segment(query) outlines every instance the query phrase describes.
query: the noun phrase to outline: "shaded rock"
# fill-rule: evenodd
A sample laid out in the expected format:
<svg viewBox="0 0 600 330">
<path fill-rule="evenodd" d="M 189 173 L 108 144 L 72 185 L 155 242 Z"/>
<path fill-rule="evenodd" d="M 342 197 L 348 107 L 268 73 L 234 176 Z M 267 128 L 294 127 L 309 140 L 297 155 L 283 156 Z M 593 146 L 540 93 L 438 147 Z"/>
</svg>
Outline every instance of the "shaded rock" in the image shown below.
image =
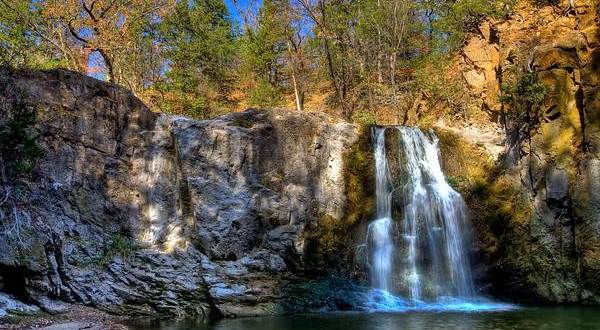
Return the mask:
<svg viewBox="0 0 600 330">
<path fill-rule="evenodd" d="M 588 46 L 592 48 L 596 48 L 600 46 L 600 27 L 593 25 L 592 25 L 587 28 L 582 31 L 582 32 L 585 36 L 587 43 Z"/>
<path fill-rule="evenodd" d="M 535 50 L 533 57 L 533 67 L 537 70 L 541 71 L 548 70 L 555 68 L 566 68 L 573 69 L 579 67 L 579 58 L 576 52 L 567 49 L 557 48 L 550 46 L 542 46 Z"/>
<path fill-rule="evenodd" d="M 553 201 L 560 201 L 566 198 L 568 195 L 569 190 L 568 179 L 566 171 L 560 169 L 552 168 L 547 173 L 545 176 L 546 184 L 546 199 Z"/>
<path fill-rule="evenodd" d="M 23 303 L 13 296 L 0 292 L 0 311 L 3 311 L 4 315 L 9 314 L 7 313 L 18 315 L 31 315 L 39 313 L 40 309 L 36 306 Z"/>
<path fill-rule="evenodd" d="M 43 295 L 39 295 L 41 296 L 33 297 L 39 307 L 44 311 L 51 314 L 59 314 L 67 312 L 71 305 L 57 300 L 51 299 Z"/>
<path fill-rule="evenodd" d="M 555 34 L 554 40 L 551 47 L 559 48 L 566 51 L 584 49 L 587 47 L 588 42 L 586 38 L 586 34 L 576 31 L 570 29 L 566 29 L 561 33 L 559 32 Z"/>
</svg>

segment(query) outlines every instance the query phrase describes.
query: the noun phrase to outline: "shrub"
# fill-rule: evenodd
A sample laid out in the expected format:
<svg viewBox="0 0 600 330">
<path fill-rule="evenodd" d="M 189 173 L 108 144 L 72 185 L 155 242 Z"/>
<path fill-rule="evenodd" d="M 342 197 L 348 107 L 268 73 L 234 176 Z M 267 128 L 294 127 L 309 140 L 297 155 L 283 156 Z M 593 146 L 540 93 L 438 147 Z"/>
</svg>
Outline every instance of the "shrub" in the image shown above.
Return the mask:
<svg viewBox="0 0 600 330">
<path fill-rule="evenodd" d="M 280 105 L 283 101 L 281 91 L 267 82 L 259 78 L 255 87 L 250 90 L 249 95 L 249 104 L 255 106 L 260 106 L 265 107 L 276 106 Z"/>
<path fill-rule="evenodd" d="M 103 252 L 97 257 L 96 262 L 97 266 L 104 266 L 111 262 L 113 258 L 118 256 L 124 259 L 128 259 L 140 248 L 138 244 L 131 238 L 118 233 L 111 235 L 107 245 L 105 247 Z"/>
<path fill-rule="evenodd" d="M 461 46 L 464 42 L 466 36 L 470 33 L 476 32 L 482 21 L 488 17 L 498 18 L 507 14 L 507 10 L 511 8 L 514 0 L 460 0 L 446 3 L 447 8 L 444 8 L 442 16 L 435 22 L 434 27 L 445 36 L 440 40 L 444 43 L 440 47 L 452 49 Z"/>
<path fill-rule="evenodd" d="M 36 122 L 36 109 L 19 101 L 6 107 L 0 117 L 2 119 L 0 125 L 0 169 L 3 181 L 10 180 L 29 175 L 32 171 L 35 165 L 36 160 L 44 154 L 43 150 L 38 143 L 38 137 L 33 128 Z"/>
<path fill-rule="evenodd" d="M 527 73 L 520 78 L 514 85 L 510 86 L 503 85 L 502 90 L 502 95 L 500 99 L 502 103 L 509 106 L 510 110 L 506 113 L 507 119 L 515 122 L 520 130 L 528 135 L 533 131 L 539 127 L 543 117 L 543 113 L 541 109 L 541 104 L 547 96 L 547 88 L 539 79 L 536 73 Z"/>
</svg>

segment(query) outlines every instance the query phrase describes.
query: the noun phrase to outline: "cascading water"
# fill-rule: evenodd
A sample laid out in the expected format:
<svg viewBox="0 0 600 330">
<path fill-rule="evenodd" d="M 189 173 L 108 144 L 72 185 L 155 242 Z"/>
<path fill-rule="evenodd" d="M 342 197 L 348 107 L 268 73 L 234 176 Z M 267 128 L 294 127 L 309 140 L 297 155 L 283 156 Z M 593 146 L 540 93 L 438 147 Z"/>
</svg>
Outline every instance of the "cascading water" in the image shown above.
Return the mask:
<svg viewBox="0 0 600 330">
<path fill-rule="evenodd" d="M 452 189 L 446 181 L 440 165 L 437 138 L 433 135 L 427 136 L 417 128 L 400 127 L 399 129 L 408 180 L 404 187 L 403 194 L 405 199 L 404 212 L 404 235 L 408 243 L 408 256 L 409 272 L 407 276 L 411 299 L 416 300 L 422 299 L 423 284 L 420 273 L 427 272 L 426 277 L 429 296 L 433 298 L 448 296 L 465 298 L 472 297 L 474 292 L 467 247 L 470 243 L 470 226 L 466 219 L 466 207 L 459 193 Z"/>
<path fill-rule="evenodd" d="M 373 133 L 376 176 L 376 198 L 377 210 L 376 219 L 368 225 L 366 241 L 368 262 L 373 293 L 371 300 L 375 309 L 395 310 L 408 308 L 469 310 L 506 309 L 507 305 L 490 303 L 475 296 L 469 258 L 470 236 L 471 228 L 467 217 L 465 204 L 461 196 L 446 181 L 439 161 L 438 139 L 433 133 L 426 134 L 416 128 L 391 126 L 374 128 Z M 397 155 L 389 155 L 386 146 L 386 130 L 395 130 L 387 138 L 397 137 L 398 141 L 387 141 L 397 146 Z M 393 173 L 398 177 L 392 177 L 391 167 L 398 169 Z M 398 163 L 388 163 L 388 157 Z"/>
<path fill-rule="evenodd" d="M 374 130 L 375 149 L 374 153 L 376 173 L 376 201 L 377 211 L 375 220 L 369 224 L 367 232 L 367 240 L 371 245 L 372 254 L 370 259 L 372 267 L 371 276 L 373 287 L 390 292 L 390 282 L 392 275 L 392 260 L 394 249 L 394 244 L 392 239 L 391 198 L 389 170 L 385 153 L 385 140 L 384 129 Z"/>
</svg>

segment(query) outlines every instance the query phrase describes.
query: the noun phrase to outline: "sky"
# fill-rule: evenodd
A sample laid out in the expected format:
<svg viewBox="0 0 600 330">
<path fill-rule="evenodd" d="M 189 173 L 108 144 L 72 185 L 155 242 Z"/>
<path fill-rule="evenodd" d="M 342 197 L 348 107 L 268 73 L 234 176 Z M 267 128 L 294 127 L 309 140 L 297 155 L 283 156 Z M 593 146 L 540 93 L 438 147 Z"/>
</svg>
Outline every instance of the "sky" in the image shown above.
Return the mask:
<svg viewBox="0 0 600 330">
<path fill-rule="evenodd" d="M 243 24 L 243 18 L 239 10 L 248 10 L 249 7 L 253 5 L 254 6 L 253 10 L 257 10 L 262 2 L 261 0 L 254 0 L 256 1 L 248 0 L 236 0 L 237 6 L 234 4 L 234 0 L 224 0 L 226 6 L 230 14 L 232 20 L 240 26 Z"/>
</svg>

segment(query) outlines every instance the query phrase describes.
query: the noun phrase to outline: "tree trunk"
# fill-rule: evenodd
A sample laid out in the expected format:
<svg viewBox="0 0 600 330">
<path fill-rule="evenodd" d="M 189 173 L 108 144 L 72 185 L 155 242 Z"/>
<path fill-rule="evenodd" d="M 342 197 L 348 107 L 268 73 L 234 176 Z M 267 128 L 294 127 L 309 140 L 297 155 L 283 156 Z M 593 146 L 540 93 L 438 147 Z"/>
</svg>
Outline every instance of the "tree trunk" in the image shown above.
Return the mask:
<svg viewBox="0 0 600 330">
<path fill-rule="evenodd" d="M 324 50 L 325 50 L 328 69 L 330 77 L 334 86 L 337 97 L 339 103 L 342 108 L 342 112 L 347 116 L 346 106 L 344 97 L 344 93 L 343 93 L 339 83 L 337 74 L 334 68 L 333 61 L 329 44 L 329 40 L 327 36 L 327 32 L 322 26 L 322 25 L 326 25 L 326 18 L 324 5 L 323 0 L 319 0 L 319 7 L 321 12 L 322 18 L 321 33 L 322 31 Z"/>
<path fill-rule="evenodd" d="M 303 103 L 301 97 L 297 79 L 296 68 L 294 61 L 292 52 L 291 41 L 288 40 L 288 53 L 291 69 L 292 79 L 296 104 L 296 110 L 298 111 L 302 111 L 303 105 Z"/>
<path fill-rule="evenodd" d="M 118 83 L 115 79 L 115 75 L 113 63 L 106 52 L 102 49 L 101 48 L 97 48 L 97 50 L 102 57 L 105 63 L 105 65 L 107 69 L 108 77 L 108 81 L 114 83 Z"/>
</svg>

